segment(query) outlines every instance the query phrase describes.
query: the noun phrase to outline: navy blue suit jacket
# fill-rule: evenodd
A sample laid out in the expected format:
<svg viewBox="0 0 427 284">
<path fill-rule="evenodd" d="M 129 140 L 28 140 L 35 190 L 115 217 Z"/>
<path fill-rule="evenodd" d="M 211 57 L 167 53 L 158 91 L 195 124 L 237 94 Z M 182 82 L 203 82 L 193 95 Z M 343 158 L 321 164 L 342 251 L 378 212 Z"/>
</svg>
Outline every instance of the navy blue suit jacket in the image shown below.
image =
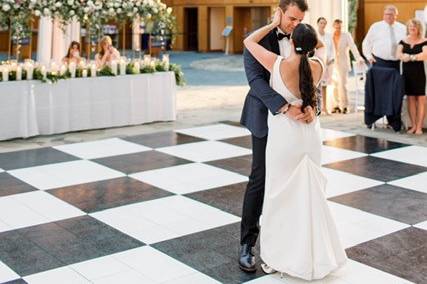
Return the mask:
<svg viewBox="0 0 427 284">
<path fill-rule="evenodd" d="M 247 127 L 250 132 L 255 136 L 259 138 L 265 137 L 268 133 L 267 119 L 269 110 L 272 114 L 276 114 L 287 102 L 282 96 L 271 88 L 269 82 L 270 78 L 270 74 L 252 55 L 247 49 L 244 49 L 243 57 L 246 76 L 250 87 L 249 93 L 246 97 L 241 118 L 241 124 Z M 263 47 L 277 54 L 280 54 L 279 44 L 277 39 L 276 30 L 273 30 L 258 43 L 263 46 Z"/>
</svg>

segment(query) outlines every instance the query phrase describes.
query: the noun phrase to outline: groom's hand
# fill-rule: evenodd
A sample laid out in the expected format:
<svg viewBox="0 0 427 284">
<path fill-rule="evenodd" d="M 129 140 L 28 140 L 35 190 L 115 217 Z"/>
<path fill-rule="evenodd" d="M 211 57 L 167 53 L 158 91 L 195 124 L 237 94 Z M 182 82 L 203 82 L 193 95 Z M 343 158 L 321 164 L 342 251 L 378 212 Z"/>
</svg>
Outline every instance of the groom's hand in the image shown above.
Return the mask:
<svg viewBox="0 0 427 284">
<path fill-rule="evenodd" d="M 290 105 L 287 111 L 286 110 L 286 115 L 287 115 L 291 118 L 295 120 L 300 120 L 297 118 L 304 114 L 301 109 L 301 105 Z"/>
<path fill-rule="evenodd" d="M 305 123 L 309 124 L 310 123 L 314 120 L 315 116 L 315 112 L 313 108 L 311 106 L 307 106 L 302 114 L 297 117 L 297 120 L 302 122 Z"/>
</svg>

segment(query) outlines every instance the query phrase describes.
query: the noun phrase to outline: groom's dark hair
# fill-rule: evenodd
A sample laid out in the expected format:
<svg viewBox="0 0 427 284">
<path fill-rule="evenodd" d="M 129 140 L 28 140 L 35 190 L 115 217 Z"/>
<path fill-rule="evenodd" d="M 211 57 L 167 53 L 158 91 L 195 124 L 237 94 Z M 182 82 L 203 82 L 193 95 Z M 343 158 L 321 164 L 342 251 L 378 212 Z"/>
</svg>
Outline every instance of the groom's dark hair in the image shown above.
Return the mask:
<svg viewBox="0 0 427 284">
<path fill-rule="evenodd" d="M 280 8 L 285 12 L 290 5 L 294 5 L 298 7 L 302 12 L 306 12 L 308 9 L 308 5 L 306 0 L 280 0 L 279 5 Z"/>
</svg>

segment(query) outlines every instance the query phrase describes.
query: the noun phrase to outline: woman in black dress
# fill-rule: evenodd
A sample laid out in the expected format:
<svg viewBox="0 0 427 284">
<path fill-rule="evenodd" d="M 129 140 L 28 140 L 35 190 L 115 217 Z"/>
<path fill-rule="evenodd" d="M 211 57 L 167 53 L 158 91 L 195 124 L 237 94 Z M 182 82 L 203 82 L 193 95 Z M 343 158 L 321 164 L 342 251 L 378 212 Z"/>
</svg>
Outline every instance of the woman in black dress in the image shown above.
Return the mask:
<svg viewBox="0 0 427 284">
<path fill-rule="evenodd" d="M 407 24 L 408 36 L 398 44 L 397 56 L 403 63 L 403 74 L 405 82 L 405 94 L 407 95 L 408 103 L 408 111 L 411 122 L 411 127 L 407 133 L 421 135 L 422 133 L 423 123 L 425 115 L 425 106 L 427 90 L 426 81 L 426 68 L 425 66 L 427 58 L 427 40 L 424 36 L 424 28 L 422 22 L 416 19 L 410 19 Z"/>
</svg>

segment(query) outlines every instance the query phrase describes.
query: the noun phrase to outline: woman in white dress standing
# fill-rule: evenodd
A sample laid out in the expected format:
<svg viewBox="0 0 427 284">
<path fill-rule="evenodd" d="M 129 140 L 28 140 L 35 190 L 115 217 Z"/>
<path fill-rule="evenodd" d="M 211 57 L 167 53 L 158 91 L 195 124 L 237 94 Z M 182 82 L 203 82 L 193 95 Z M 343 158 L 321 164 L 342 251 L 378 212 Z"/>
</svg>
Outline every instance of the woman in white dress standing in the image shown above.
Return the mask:
<svg viewBox="0 0 427 284">
<path fill-rule="evenodd" d="M 327 21 L 324 17 L 320 17 L 317 21 L 318 29 L 318 33 L 319 39 L 323 42 L 324 46 L 321 50 L 323 50 L 323 54 L 318 53 L 319 49 L 316 50 L 316 56 L 321 58 L 325 64 L 325 69 L 324 74 L 321 81 L 322 103 L 322 114 L 330 114 L 330 112 L 327 108 L 327 87 L 333 85 L 332 77 L 334 64 L 335 56 L 334 46 L 332 38 L 332 34 L 326 32 Z"/>
<path fill-rule="evenodd" d="M 286 113 L 274 115 L 269 112 L 268 121 L 269 131 L 266 152 L 266 178 L 264 202 L 261 223 L 261 257 L 265 263 L 262 267 L 266 273 L 280 272 L 307 280 L 321 279 L 344 264 L 347 258 L 338 236 L 335 224 L 328 206 L 325 194 L 326 180 L 321 171 L 321 133 L 318 119 L 306 125 L 287 116 Z M 271 86 L 291 104 L 300 106 L 304 109 L 309 106 L 315 107 L 316 101 L 315 89 L 322 77 L 323 67 L 320 59 L 308 58 L 308 54 L 313 51 L 317 43 L 316 31 L 308 24 L 298 24 L 291 36 L 292 50 L 291 55 L 286 59 L 267 50 L 257 43 L 273 29 L 279 25 L 282 12 L 278 9 L 271 24 L 263 27 L 251 34 L 244 42 L 246 48 L 271 74 Z"/>
</svg>

